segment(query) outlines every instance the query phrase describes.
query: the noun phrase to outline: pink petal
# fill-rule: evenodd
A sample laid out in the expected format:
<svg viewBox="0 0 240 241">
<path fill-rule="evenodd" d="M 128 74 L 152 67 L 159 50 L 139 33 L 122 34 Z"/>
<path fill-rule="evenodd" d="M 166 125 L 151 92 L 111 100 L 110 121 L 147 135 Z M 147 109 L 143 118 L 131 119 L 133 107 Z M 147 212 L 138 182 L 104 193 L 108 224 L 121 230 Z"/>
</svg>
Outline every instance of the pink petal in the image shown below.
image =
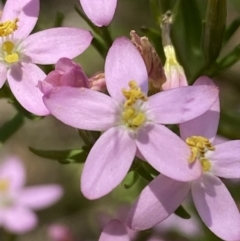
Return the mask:
<svg viewBox="0 0 240 241">
<path fill-rule="evenodd" d="M 56 202 L 62 197 L 63 193 L 63 192 L 62 188 L 58 185 L 43 185 L 41 186 L 27 187 L 20 191 L 18 199 L 18 203 L 28 208 L 36 210 L 46 208 L 50 206 Z"/>
<path fill-rule="evenodd" d="M 16 190 L 24 186 L 26 178 L 25 170 L 23 165 L 21 161 L 18 157 L 12 156 L 13 157 L 9 157 L 1 164 L 0 169 L 0 180 L 5 180 L 5 179 L 10 181 L 10 188 Z"/>
<path fill-rule="evenodd" d="M 86 0 L 80 0 L 80 3 L 85 13 L 92 22 L 99 27 L 106 26 L 110 23 L 114 15 L 117 4 L 117 0 L 90 0 L 92 1 Z"/>
<path fill-rule="evenodd" d="M 84 88 L 63 87 L 55 88 L 55 89 L 47 95 L 44 96 L 44 102 L 48 109 L 50 110 L 51 114 L 64 123 L 73 127 L 81 129 L 101 131 L 109 128 L 116 124 L 119 108 L 116 104 L 110 97 L 105 94 Z"/>
<path fill-rule="evenodd" d="M 130 241 L 130 239 L 127 233 L 127 231 L 123 224 L 118 220 L 110 220 L 112 221 L 108 222 L 101 234 L 99 241 Z"/>
<path fill-rule="evenodd" d="M 30 33 L 34 27 L 38 19 L 39 9 L 39 0 L 7 0 L 2 13 L 1 22 L 9 20 L 12 21 L 16 18 L 18 18 L 19 19 L 18 24 L 18 28 L 14 33 L 14 37 L 18 39 L 23 39 L 27 37 Z"/>
<path fill-rule="evenodd" d="M 157 170 L 161 173 L 173 179 L 180 181 L 188 181 L 196 179 L 201 175 L 201 167 L 199 162 L 195 162 L 190 165 L 188 162 L 191 152 L 189 147 L 178 136 L 162 125 L 154 124 L 156 125 L 149 125 L 139 130 L 137 138 L 137 146 L 140 152 L 151 165 Z"/>
<path fill-rule="evenodd" d="M 54 28 L 45 30 L 35 33 L 31 35 L 24 41 L 22 46 L 25 49 L 24 54 L 29 57 L 30 57 L 32 62 L 39 64 L 53 64 L 57 62 L 61 57 L 74 58 L 83 52 L 88 48 L 90 44 L 92 39 L 92 35 L 89 31 L 78 28 L 59 27 L 61 28 Z"/>
<path fill-rule="evenodd" d="M 208 155 L 208 157 L 211 161 L 211 165 L 212 165 L 211 171 L 214 175 L 226 178 L 240 178 L 240 140 L 234 140 L 232 141 L 228 141 L 226 142 L 215 146 L 216 150 Z"/>
<path fill-rule="evenodd" d="M 150 184 L 145 187 L 138 198 L 133 205 L 129 213 L 127 223 L 130 228 L 136 230 L 143 230 L 151 228 L 168 217 L 170 215 L 178 208 L 185 198 L 190 190 L 190 183 L 184 182 L 178 182 L 171 179 L 163 175 L 159 175 L 158 177 L 153 180 Z"/>
<path fill-rule="evenodd" d="M 0 88 L 3 86 L 7 78 L 7 67 L 4 63 L 0 63 L 0 74 L 1 72 L 0 79 Z"/>
<path fill-rule="evenodd" d="M 148 89 L 148 75 L 145 64 L 140 54 L 136 48 L 129 39 L 124 37 L 120 37 L 115 40 L 107 55 L 105 65 L 105 73 L 106 83 L 108 91 L 111 96 L 119 101 L 123 101 L 124 97 L 122 93 L 122 89 L 129 89 L 128 83 L 132 80 L 136 81 L 144 92 L 147 93 Z"/>
<path fill-rule="evenodd" d="M 91 150 L 84 166 L 81 178 L 81 188 L 83 195 L 89 199 L 96 199 L 101 197 L 107 194 L 113 190 L 124 178 L 128 171 L 131 165 L 135 155 L 136 151 L 136 145 L 134 140 L 130 137 L 128 132 L 125 128 L 119 127 L 113 127 L 105 132 L 97 141 Z"/>
<path fill-rule="evenodd" d="M 14 206 L 16 207 L 11 207 L 11 209 L 6 210 L 5 215 L 4 213 L 5 218 L 4 223 L 4 227 L 8 230 L 13 233 L 22 234 L 29 231 L 34 228 L 37 224 L 37 220 L 38 222 L 36 215 L 31 211 L 20 206 Z"/>
<path fill-rule="evenodd" d="M 220 114 L 220 107 L 219 98 L 217 98 L 213 105 L 212 105 L 208 111 L 201 115 L 189 121 L 180 124 L 180 131 L 182 139 L 184 140 L 189 137 L 194 135 L 197 136 L 202 136 L 207 138 L 213 141 L 215 137 L 217 132 Z M 205 76 L 201 76 L 203 77 L 198 78 L 194 84 L 194 86 L 204 85 L 211 86 L 216 86 L 211 79 Z"/>
<path fill-rule="evenodd" d="M 229 192 L 225 186 L 220 179 L 210 174 L 204 174 L 202 178 L 198 180 L 193 182 L 192 186 L 192 190 L 193 200 L 200 216 L 202 220 L 210 230 L 222 239 L 232 241 L 236 240 L 240 240 L 240 218 L 239 211 L 234 201 Z"/>
<path fill-rule="evenodd" d="M 35 115 L 44 116 L 49 114 L 49 112 L 45 106 L 42 99 L 43 94 L 42 93 L 37 86 L 38 85 L 38 81 L 44 79 L 46 76 L 44 72 L 37 66 L 33 64 L 29 63 L 20 63 L 22 64 L 13 65 L 7 75 L 9 85 L 15 97 L 22 106 L 27 110 Z"/>
<path fill-rule="evenodd" d="M 205 113 L 211 107 L 218 97 L 218 89 L 215 87 L 204 85 L 194 86 L 181 87 L 164 91 L 154 95 L 150 97 L 148 103 L 149 107 L 148 115 L 152 117 L 153 121 L 164 124 L 175 124 L 185 122 Z"/>
</svg>

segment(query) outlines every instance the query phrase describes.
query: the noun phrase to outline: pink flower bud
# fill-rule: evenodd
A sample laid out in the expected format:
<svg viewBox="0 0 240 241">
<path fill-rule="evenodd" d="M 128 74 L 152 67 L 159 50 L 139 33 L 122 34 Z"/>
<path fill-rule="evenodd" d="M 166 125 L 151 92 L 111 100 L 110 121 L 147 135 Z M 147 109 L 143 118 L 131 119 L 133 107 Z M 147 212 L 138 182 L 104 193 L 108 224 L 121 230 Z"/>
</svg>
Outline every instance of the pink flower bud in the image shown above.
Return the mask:
<svg viewBox="0 0 240 241">
<path fill-rule="evenodd" d="M 162 85 L 165 83 L 166 79 L 161 61 L 158 55 L 157 54 L 155 49 L 149 41 L 147 37 L 139 37 L 133 29 L 130 33 L 131 39 L 131 40 L 136 47 L 140 53 L 145 63 L 147 69 L 149 80 L 149 92 L 152 94 L 158 92 L 162 90 Z"/>
<path fill-rule="evenodd" d="M 188 84 L 183 67 L 178 63 L 176 56 L 175 50 L 173 46 L 172 45 L 168 45 L 164 47 L 165 57 L 166 55 L 166 61 L 164 67 L 166 77 L 167 81 L 162 85 L 162 89 L 165 90 L 176 88 L 183 86 L 188 86 Z"/>
<path fill-rule="evenodd" d="M 89 85 L 90 89 L 103 92 L 106 90 L 106 84 L 105 77 L 104 73 L 99 73 L 97 74 L 96 74 L 92 77 L 89 79 Z"/>
<path fill-rule="evenodd" d="M 82 69 L 80 65 L 77 64 L 71 60 L 67 58 L 62 58 L 60 59 L 59 59 L 55 66 L 55 70 L 51 71 L 44 80 L 39 82 L 39 87 L 41 91 L 45 94 L 54 87 L 60 86 L 64 86 L 81 87 L 89 88 L 89 84 L 87 76 L 85 74 Z"/>
</svg>

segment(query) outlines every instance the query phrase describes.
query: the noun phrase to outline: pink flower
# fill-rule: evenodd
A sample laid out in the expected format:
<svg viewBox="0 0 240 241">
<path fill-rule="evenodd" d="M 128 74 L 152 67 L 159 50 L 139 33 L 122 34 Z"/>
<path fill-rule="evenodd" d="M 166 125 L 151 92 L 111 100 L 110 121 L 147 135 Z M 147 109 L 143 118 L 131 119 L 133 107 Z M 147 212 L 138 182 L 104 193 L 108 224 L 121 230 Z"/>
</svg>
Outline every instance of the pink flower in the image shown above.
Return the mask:
<svg viewBox="0 0 240 241">
<path fill-rule="evenodd" d="M 11 157 L 3 163 L 0 167 L 0 225 L 11 232 L 21 234 L 31 230 L 37 225 L 37 217 L 32 210 L 37 210 L 49 207 L 51 205 L 60 199 L 62 195 L 62 188 L 58 185 L 43 185 L 23 188 L 25 182 L 26 176 L 23 166 L 20 160 L 15 157 Z"/>
<path fill-rule="evenodd" d="M 96 25 L 100 27 L 109 25 L 114 15 L 116 8 L 117 4 L 117 0 L 90 0 L 92 1 L 86 0 L 80 0 L 80 3 L 85 13 L 92 22 Z"/>
<path fill-rule="evenodd" d="M 8 83 L 15 97 L 24 108 L 37 115 L 47 115 L 49 112 L 41 100 L 43 95 L 37 86 L 39 80 L 45 79 L 45 74 L 36 64 L 55 64 L 59 58 L 63 56 L 70 58 L 74 58 L 83 52 L 89 45 L 92 39 L 91 33 L 88 31 L 76 28 L 68 28 L 66 27 L 49 29 L 35 33 L 29 36 L 30 33 L 34 27 L 38 18 L 39 8 L 39 0 L 24 0 L 20 1 L 12 0 L 8 0 L 5 4 L 1 19 L 2 25 L 3 26 L 0 31 L 0 36 L 2 40 L 1 44 L 0 59 L 0 68 L 1 72 L 0 81 L 0 88 L 4 83 L 6 79 L 8 79 Z"/>
<path fill-rule="evenodd" d="M 115 220 L 111 220 L 105 227 L 102 232 L 100 236 L 99 241 L 130 241 L 130 239 L 127 233 L 126 227 L 118 220 L 114 219 Z"/>
<path fill-rule="evenodd" d="M 108 52 L 105 65 L 105 74 L 107 89 L 110 96 L 105 94 L 84 88 L 80 89 L 69 87 L 62 87 L 54 88 L 50 94 L 44 96 L 44 102 L 52 114 L 64 123 L 76 128 L 88 130 L 102 131 L 104 132 L 92 148 L 85 163 L 81 178 L 81 189 L 86 198 L 93 199 L 104 196 L 117 186 L 123 179 L 131 166 L 137 150 L 138 149 L 148 162 L 156 169 L 167 176 L 182 181 L 188 181 L 198 178 L 201 173 L 201 168 L 198 162 L 189 165 L 186 160 L 190 153 L 190 149 L 181 139 L 162 124 L 182 123 L 204 113 L 214 102 L 218 95 L 217 87 L 203 86 L 184 87 L 162 92 L 149 97 L 146 96 L 148 89 L 148 74 L 143 59 L 133 44 L 127 38 L 117 38 Z"/>
<path fill-rule="evenodd" d="M 192 194 L 194 203 L 199 214 L 202 220 L 211 231 L 221 238 L 229 241 L 240 240 L 240 218 L 239 211 L 234 201 L 229 192 L 223 183 L 218 177 L 229 178 L 240 178 L 240 161 L 239 157 L 240 149 L 240 140 L 230 141 L 213 146 L 212 143 L 216 135 L 219 118 L 219 100 L 217 100 L 208 112 L 190 121 L 180 124 L 180 131 L 182 139 L 186 140 L 192 152 L 187 161 L 201 163 L 203 174 L 199 179 L 186 183 L 174 181 L 161 174 L 151 182 L 142 192 L 130 211 L 128 223 L 131 228 L 139 230 L 146 229 L 152 227 L 166 218 L 180 205 L 190 190 Z M 206 77 L 201 77 L 194 85 L 198 86 L 203 85 L 213 85 L 212 81 Z"/>
</svg>

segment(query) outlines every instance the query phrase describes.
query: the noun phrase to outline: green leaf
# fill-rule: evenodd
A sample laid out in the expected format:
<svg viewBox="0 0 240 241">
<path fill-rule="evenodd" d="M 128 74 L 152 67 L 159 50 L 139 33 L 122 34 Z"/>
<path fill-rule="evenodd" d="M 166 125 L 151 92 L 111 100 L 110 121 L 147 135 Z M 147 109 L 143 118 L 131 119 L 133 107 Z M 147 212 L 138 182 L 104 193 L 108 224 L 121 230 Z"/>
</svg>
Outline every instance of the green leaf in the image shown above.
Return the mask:
<svg viewBox="0 0 240 241">
<path fill-rule="evenodd" d="M 19 113 L 17 113 L 12 119 L 5 123 L 0 127 L 0 143 L 2 144 L 8 140 L 23 124 L 24 122 L 24 117 Z"/>
<path fill-rule="evenodd" d="M 191 215 L 184 209 L 182 205 L 180 205 L 174 213 L 180 217 L 184 219 L 190 219 L 191 217 Z"/>
<path fill-rule="evenodd" d="M 87 147 L 83 147 L 82 149 L 78 150 L 71 150 L 73 149 L 67 150 L 42 150 L 29 147 L 29 150 L 35 154 L 41 157 L 56 160 L 62 164 L 79 163 L 84 163 L 86 159 L 89 152 L 89 148 Z"/>
<path fill-rule="evenodd" d="M 226 44 L 236 31 L 239 28 L 240 24 L 240 18 L 238 18 L 234 20 L 227 28 L 224 34 L 223 43 L 224 44 Z"/>
<path fill-rule="evenodd" d="M 203 52 L 205 57 L 206 65 L 212 64 L 215 61 L 219 54 L 222 46 L 224 35 L 226 23 L 227 11 L 227 5 L 226 0 L 208 0 L 207 10 L 206 13 L 206 17 L 202 39 L 202 44 Z"/>
<path fill-rule="evenodd" d="M 171 29 L 171 38 L 177 54 L 178 61 L 182 65 L 184 69 L 188 79 L 191 80 L 195 77 L 204 64 L 203 58 L 203 54 L 201 48 L 202 19 L 196 0 L 177 0 L 173 10 L 173 23 Z"/>
</svg>

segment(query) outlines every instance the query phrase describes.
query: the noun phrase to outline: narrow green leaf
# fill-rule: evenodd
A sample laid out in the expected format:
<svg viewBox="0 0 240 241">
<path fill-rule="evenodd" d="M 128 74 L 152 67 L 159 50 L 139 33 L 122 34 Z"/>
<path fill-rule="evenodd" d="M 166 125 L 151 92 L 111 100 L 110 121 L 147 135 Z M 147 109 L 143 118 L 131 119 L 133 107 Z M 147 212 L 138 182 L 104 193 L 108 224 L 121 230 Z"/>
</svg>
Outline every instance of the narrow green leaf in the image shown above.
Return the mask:
<svg viewBox="0 0 240 241">
<path fill-rule="evenodd" d="M 217 64 L 219 72 L 220 71 L 222 71 L 230 67 L 240 60 L 240 44 L 238 45 L 229 53 L 225 56 L 219 60 L 217 60 Z"/>
<path fill-rule="evenodd" d="M 51 159 L 56 160 L 63 164 L 76 163 L 84 163 L 87 157 L 88 153 L 85 148 L 78 150 L 42 150 L 29 147 L 29 150 L 35 154 L 41 157 Z"/>
<path fill-rule="evenodd" d="M 239 28 L 240 24 L 240 18 L 238 18 L 234 20 L 227 28 L 224 34 L 223 43 L 224 44 L 226 44 L 236 31 Z"/>
<path fill-rule="evenodd" d="M 190 219 L 191 217 L 191 215 L 184 209 L 182 205 L 180 205 L 174 213 L 180 217 L 184 219 Z"/>
<path fill-rule="evenodd" d="M 157 25 L 159 25 L 160 21 L 161 21 L 161 17 L 162 13 L 160 8 L 160 4 L 159 0 L 150 0 L 150 6 L 153 17 Z"/>
<path fill-rule="evenodd" d="M 5 123 L 0 127 L 0 143 L 2 144 L 8 140 L 23 124 L 24 122 L 24 117 L 19 113 L 17 113 L 12 119 Z"/>
<path fill-rule="evenodd" d="M 227 5 L 226 0 L 208 0 L 208 2 L 206 14 L 206 20 L 204 25 L 204 29 L 202 39 L 202 43 L 203 51 L 205 58 L 206 64 L 210 64 L 214 62 L 218 56 L 220 52 L 222 46 L 224 35 L 226 23 L 227 9 Z"/>
</svg>

